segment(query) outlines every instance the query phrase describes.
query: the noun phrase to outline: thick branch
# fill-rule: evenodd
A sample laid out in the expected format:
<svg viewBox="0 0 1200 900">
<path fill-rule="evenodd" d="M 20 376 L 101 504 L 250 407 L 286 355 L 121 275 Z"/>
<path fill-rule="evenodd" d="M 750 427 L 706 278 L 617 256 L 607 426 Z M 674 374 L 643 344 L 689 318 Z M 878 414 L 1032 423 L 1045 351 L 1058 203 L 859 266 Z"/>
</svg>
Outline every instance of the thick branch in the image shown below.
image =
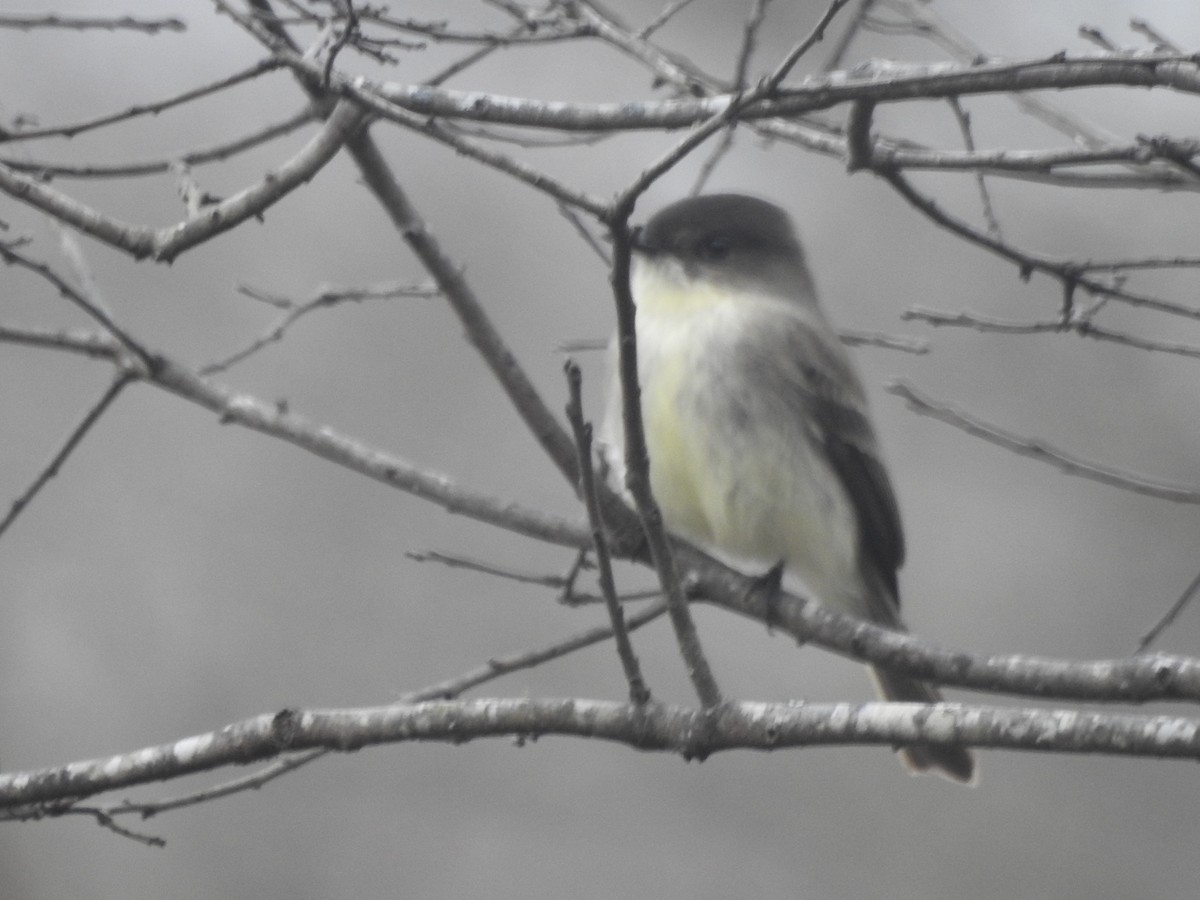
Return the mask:
<svg viewBox="0 0 1200 900">
<path fill-rule="evenodd" d="M 877 62 L 863 72 L 812 75 L 739 111 L 740 120 L 795 116 L 857 100 L 882 102 L 982 94 L 1108 86 L 1167 87 L 1187 93 L 1200 92 L 1200 70 L 1193 55 L 1146 53 L 1073 59 L 1062 57 L 1015 63 L 904 65 Z M 689 126 L 717 115 L 737 99 L 737 95 L 659 101 L 591 103 L 534 100 L 526 98 L 395 83 L 377 83 L 362 77 L 335 79 L 331 86 L 345 95 L 373 94 L 417 114 L 540 128 L 594 131 L 671 128 Z M 313 65 L 297 55 L 283 54 L 284 63 L 316 76 Z"/>
<path fill-rule="evenodd" d="M 320 748 L 349 752 L 371 745 L 419 741 L 460 742 L 481 737 L 566 735 L 607 740 L 638 749 L 672 752 L 692 759 L 729 749 L 775 750 L 790 747 L 875 744 L 890 746 L 906 744 L 956 745 L 1061 752 L 1200 759 L 1200 722 L 1188 718 L 1038 709 L 1014 709 L 953 704 L 847 703 L 827 704 L 727 703 L 709 711 L 652 703 L 645 705 L 585 699 L 483 699 L 468 701 L 439 701 L 345 710 L 289 710 L 257 716 L 212 732 L 130 753 L 45 769 L 0 775 L 0 808 L 67 800 L 234 764 L 242 765 L 301 750 Z"/>
</svg>

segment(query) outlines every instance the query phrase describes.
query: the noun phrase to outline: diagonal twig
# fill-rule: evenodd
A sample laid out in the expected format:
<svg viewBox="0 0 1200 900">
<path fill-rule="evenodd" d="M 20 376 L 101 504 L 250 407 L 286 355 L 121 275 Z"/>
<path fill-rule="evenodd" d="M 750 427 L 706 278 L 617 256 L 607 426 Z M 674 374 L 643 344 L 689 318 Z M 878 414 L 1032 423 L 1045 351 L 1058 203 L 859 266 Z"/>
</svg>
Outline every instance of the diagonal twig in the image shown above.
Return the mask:
<svg viewBox="0 0 1200 900">
<path fill-rule="evenodd" d="M 743 38 L 734 69 L 734 89 L 741 92 L 746 88 L 750 63 L 757 43 L 759 32 L 765 19 L 766 9 L 771 0 L 754 0 L 743 29 Z M 690 193 L 695 196 L 701 192 L 718 164 L 733 147 L 736 131 L 736 123 L 731 123 L 723 133 L 720 140 L 701 165 Z"/>
<path fill-rule="evenodd" d="M 885 388 L 891 393 L 904 399 L 914 411 L 953 425 L 968 433 L 1015 452 L 1053 465 L 1066 473 L 1145 495 L 1181 503 L 1200 503 L 1200 486 L 1187 486 L 1158 481 L 1133 473 L 1101 465 L 1058 449 L 1039 439 L 1032 439 L 1007 431 L 931 398 L 902 381 L 894 381 Z"/>
<path fill-rule="evenodd" d="M 269 302 L 286 311 L 261 335 L 242 348 L 221 360 L 199 368 L 199 374 L 205 376 L 220 373 L 243 361 L 268 345 L 282 340 L 286 331 L 302 317 L 319 309 L 325 309 L 347 302 L 360 303 L 365 300 L 388 299 L 399 297 L 421 297 L 425 298 L 437 296 L 437 289 L 430 286 L 411 286 L 407 287 L 364 289 L 340 289 L 329 287 L 323 289 L 310 299 L 301 303 L 273 298 Z M 242 289 L 246 293 L 253 295 L 248 289 Z"/>
<path fill-rule="evenodd" d="M 3 143 L 9 143 L 58 136 L 71 138 L 86 132 L 146 115 L 156 115 L 164 111 L 213 94 L 253 79 L 278 68 L 281 64 L 273 58 L 267 58 L 245 69 L 215 81 L 183 92 L 160 101 L 133 105 L 124 110 L 73 123 L 29 129 L 3 134 Z"/>
<path fill-rule="evenodd" d="M 1167 611 L 1140 639 L 1136 653 L 1145 653 L 1153 642 L 1176 620 L 1181 613 L 1200 591 L 1200 573 L 1198 573 Z"/>
<path fill-rule="evenodd" d="M 974 176 L 981 203 L 983 213 L 989 235 L 999 240 L 1003 240 L 1002 230 L 994 210 L 993 203 L 984 172 L 976 169 Z M 958 98 L 950 97 L 948 102 L 958 124 L 965 148 L 970 154 L 977 151 L 971 125 L 970 115 L 964 108 Z"/>
<path fill-rule="evenodd" d="M 618 366 L 622 399 L 626 465 L 625 484 L 633 500 L 659 581 L 667 600 L 668 611 L 685 667 L 703 707 L 712 711 L 722 702 L 722 695 L 705 655 L 692 617 L 671 546 L 666 536 L 661 511 L 651 492 L 649 478 L 649 460 L 640 406 L 634 303 L 630 285 L 630 267 L 632 240 L 628 219 L 635 196 L 630 188 L 623 196 L 608 223 L 613 244 L 613 262 L 611 279 L 617 318 Z"/>
<path fill-rule="evenodd" d="M 21 513 L 48 482 L 58 474 L 66 460 L 121 392 L 135 377 L 132 373 L 125 371 L 116 376 L 97 402 L 90 408 L 59 449 L 26 490 L 14 500 L 8 512 L 0 521 L 0 536 L 2 536 Z"/>
<path fill-rule="evenodd" d="M 564 366 L 569 388 L 569 400 L 566 411 L 578 447 L 580 476 L 578 490 L 588 514 L 601 591 L 609 617 L 619 658 L 628 684 L 630 700 L 640 706 L 650 701 L 650 694 L 628 635 L 623 609 L 618 599 L 607 538 L 596 489 L 592 452 L 592 430 L 590 424 L 584 421 L 581 394 L 582 377 L 579 367 L 569 359 Z"/>
<path fill-rule="evenodd" d="M 808 50 L 824 39 L 825 31 L 839 12 L 850 0 L 832 0 L 822 16 L 807 36 L 790 51 L 771 74 L 764 80 L 763 85 L 767 94 L 773 93 Z"/>
<path fill-rule="evenodd" d="M 113 320 L 109 314 L 81 291 L 76 288 L 47 264 L 36 261 L 17 249 L 15 243 L 0 242 L 0 260 L 10 265 L 15 265 L 30 271 L 54 287 L 59 294 L 81 309 L 121 343 L 124 349 L 147 368 L 153 368 L 155 362 L 151 354 L 135 339 Z"/>
<path fill-rule="evenodd" d="M 198 165 L 227 159 L 294 131 L 319 117 L 310 104 L 282 121 L 266 124 L 253 131 L 215 145 L 186 151 L 173 157 L 111 164 L 69 164 L 38 160 L 18 159 L 11 157 L 0 158 L 0 163 L 14 171 L 44 177 L 76 178 L 81 179 L 149 176 L 168 172 L 174 164 Z"/>
</svg>

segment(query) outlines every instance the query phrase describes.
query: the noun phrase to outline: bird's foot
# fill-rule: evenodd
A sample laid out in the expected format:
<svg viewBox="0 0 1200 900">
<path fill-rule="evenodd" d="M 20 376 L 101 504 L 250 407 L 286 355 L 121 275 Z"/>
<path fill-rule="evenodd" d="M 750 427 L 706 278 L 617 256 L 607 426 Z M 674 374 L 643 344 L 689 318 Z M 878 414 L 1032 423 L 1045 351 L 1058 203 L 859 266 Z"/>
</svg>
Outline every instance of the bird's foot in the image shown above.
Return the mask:
<svg viewBox="0 0 1200 900">
<path fill-rule="evenodd" d="M 752 599 L 757 595 L 761 596 L 765 605 L 765 614 L 764 621 L 770 634 L 778 621 L 778 607 L 785 562 L 781 561 L 774 565 L 764 573 L 754 578 L 753 582 L 747 590 L 746 595 L 748 600 Z"/>
</svg>

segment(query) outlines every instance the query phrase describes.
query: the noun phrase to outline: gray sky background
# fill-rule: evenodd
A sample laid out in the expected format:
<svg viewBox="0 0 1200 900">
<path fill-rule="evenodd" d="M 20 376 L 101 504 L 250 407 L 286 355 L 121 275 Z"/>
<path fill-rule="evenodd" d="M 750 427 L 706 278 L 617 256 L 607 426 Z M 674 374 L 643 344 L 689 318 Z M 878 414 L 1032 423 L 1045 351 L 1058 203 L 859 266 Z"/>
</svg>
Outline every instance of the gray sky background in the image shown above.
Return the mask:
<svg viewBox="0 0 1200 900">
<path fill-rule="evenodd" d="M 377 748 L 323 761 L 257 792 L 127 825 L 166 838 L 166 849 L 149 849 L 78 819 L 0 826 L 0 895 L 8 900 L 252 897 L 902 898 L 1183 897 L 1195 895 L 1196 768 L 1188 763 L 983 752 L 977 791 L 907 776 L 882 748 L 724 754 L 700 764 L 583 740 L 544 739 L 520 748 L 506 742 Z M 560 609 L 549 592 L 407 559 L 405 551 L 435 549 L 538 572 L 563 572 L 571 555 L 458 518 L 141 385 L 122 396 L 56 479 L 0 542 L 0 767 L 18 770 L 136 749 L 286 706 L 371 706 L 517 650 L 539 647 L 601 620 L 601 611 Z M 898 318 L 913 303 L 1015 319 L 1050 318 L 1059 292 L 935 229 L 869 173 L 742 135 L 710 186 L 769 196 L 794 214 L 830 315 L 839 326 L 926 336 L 930 355 L 856 349 L 901 502 L 910 545 L 902 582 L 909 624 L 923 635 L 962 649 L 1089 658 L 1124 655 L 1196 573 L 1200 512 L 1063 475 L 911 413 L 881 386 L 896 376 L 989 420 L 1102 462 L 1178 482 L 1199 483 L 1196 361 L 1056 335 L 1033 338 L 932 330 Z M 574 497 L 527 435 L 440 299 L 403 299 L 319 312 L 221 380 L 470 485 L 574 518 Z M 303 299 L 321 285 L 426 280 L 346 161 L 338 160 L 266 215 L 163 266 L 137 262 L 81 237 L 95 279 L 120 322 L 177 358 L 201 364 L 237 350 L 271 323 L 275 312 L 236 293 L 236 284 Z M 416 135 L 378 127 L 380 142 L 416 205 L 471 281 L 545 397 L 565 403 L 559 343 L 607 336 L 613 324 L 605 270 L 547 200 Z M 28 113 L 50 125 L 157 99 L 258 60 L 260 49 L 205 2 L 129 2 L 118 12 L 183 15 L 188 32 L 162 35 L 0 31 L 0 122 Z M 1072 191 L 994 180 L 990 187 L 1007 239 L 1029 249 L 1075 259 L 1197 253 L 1194 194 Z M 0 344 L 0 506 L 17 496 L 109 381 L 105 365 Z M 1090 49 L 1075 34 L 1086 22 L 1133 47 L 1128 20 L 1141 15 L 1186 48 L 1200 45 L 1200 7 L 1168 1 L 982 4 L 961 0 L 933 6 L 993 54 L 1028 57 Z M 161 116 L 65 142 L 0 149 L 0 155 L 101 162 L 156 158 L 226 139 L 299 109 L 301 94 L 285 73 Z M 871 690 L 861 668 L 717 611 L 699 609 L 697 622 L 723 689 L 739 699 L 866 699 Z M 652 97 L 648 75 L 602 47 L 502 51 L 450 84 L 552 99 Z M 1140 133 L 1189 136 L 1196 101 L 1160 92 L 1102 90 L 1051 98 L 1127 140 Z M 646 134 L 563 151 L 516 151 L 568 181 L 605 195 L 620 188 L 678 137 Z M 608 644 L 484 687 L 482 696 L 624 696 L 620 668 Z M 728 75 L 748 4 L 699 2 L 659 36 L 663 45 Z M 162 225 L 181 216 L 169 177 L 103 182 L 59 180 L 58 187 L 126 220 Z M 0 323 L 85 324 L 65 303 L 23 272 L 0 271 Z M 994 99 L 969 102 L 980 147 L 1062 146 L 1066 141 Z M 634 638 L 656 696 L 685 703 L 692 698 L 665 621 Z M 206 189 L 228 195 L 296 151 L 312 128 L 230 162 L 196 169 Z M 930 144 L 959 147 L 957 128 L 944 104 L 884 107 L 879 126 Z M 761 73 L 809 29 L 826 4 L 776 1 L 754 70 Z M 1200 344 L 1200 328 L 1178 319 L 1114 309 L 1108 324 L 1152 338 Z M 36 255 L 59 262 L 56 232 L 32 211 L 0 198 L 0 219 L 34 239 Z M 978 199 L 969 176 L 917 177 L 949 209 L 978 221 Z M 940 59 L 928 44 L 863 35 L 849 58 Z M 496 12 L 467 1 L 394 6 L 398 14 L 500 24 Z M 438 46 L 406 56 L 387 78 L 418 82 L 463 51 Z M 1193 303 L 1200 276 L 1185 271 L 1135 278 L 1133 287 Z M 703 154 L 660 182 L 637 218 L 688 190 Z M 1163 649 L 1196 653 L 1200 616 L 1194 608 L 1163 638 Z M 138 799 L 171 796 L 243 773 L 225 772 L 129 793 Z M 590 415 L 599 417 L 603 359 L 583 356 Z M 659 8 L 629 1 L 618 7 L 637 21 Z M 625 570 L 622 587 L 649 585 L 648 572 Z M 95 4 L 63 2 L 46 9 L 95 12 Z"/>
</svg>

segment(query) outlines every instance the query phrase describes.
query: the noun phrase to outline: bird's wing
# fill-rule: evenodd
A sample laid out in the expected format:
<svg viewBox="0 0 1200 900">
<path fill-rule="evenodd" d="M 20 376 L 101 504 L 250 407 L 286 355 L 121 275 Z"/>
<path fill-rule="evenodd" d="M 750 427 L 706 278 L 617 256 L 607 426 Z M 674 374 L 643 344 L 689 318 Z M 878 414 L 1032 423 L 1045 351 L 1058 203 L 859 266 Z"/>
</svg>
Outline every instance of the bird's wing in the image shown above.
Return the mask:
<svg viewBox="0 0 1200 900">
<path fill-rule="evenodd" d="M 896 572 L 904 560 L 905 548 L 897 501 L 875 437 L 861 384 L 841 343 L 824 320 L 805 311 L 781 323 L 778 318 L 761 332 L 761 350 L 775 362 L 786 359 L 792 384 L 798 385 L 799 407 L 813 442 L 822 449 L 831 467 L 837 475 L 855 511 L 859 522 L 861 559 L 899 604 Z"/>
</svg>

